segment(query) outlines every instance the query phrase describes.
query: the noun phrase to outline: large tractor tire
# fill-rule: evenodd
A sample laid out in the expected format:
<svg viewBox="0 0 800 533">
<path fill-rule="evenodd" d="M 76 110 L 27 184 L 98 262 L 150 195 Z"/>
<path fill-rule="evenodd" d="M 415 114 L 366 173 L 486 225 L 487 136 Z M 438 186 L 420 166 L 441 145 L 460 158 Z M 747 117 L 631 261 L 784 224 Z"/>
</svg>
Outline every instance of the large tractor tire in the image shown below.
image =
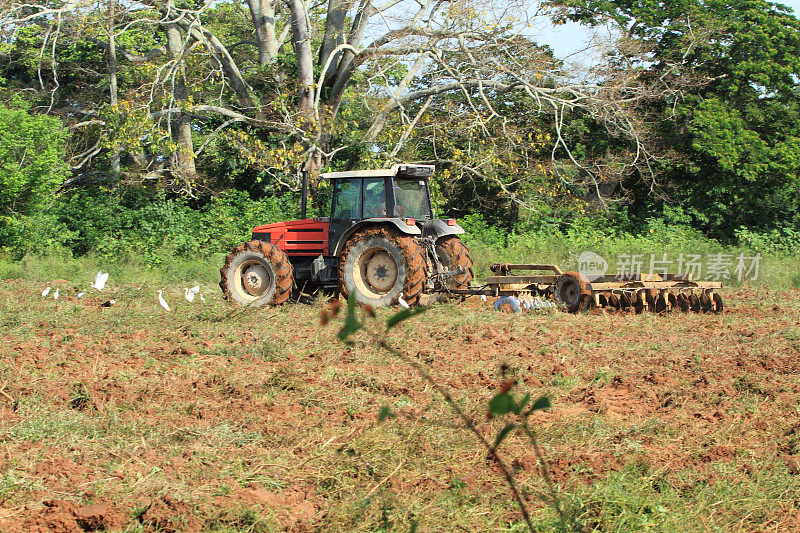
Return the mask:
<svg viewBox="0 0 800 533">
<path fill-rule="evenodd" d="M 286 254 L 271 243 L 256 240 L 244 243 L 236 248 L 226 257 L 224 265 L 220 270 L 221 278 L 220 285 L 224 298 L 243 305 L 257 307 L 282 304 L 290 297 L 293 285 L 293 269 Z"/>
<path fill-rule="evenodd" d="M 387 306 L 395 304 L 401 296 L 410 305 L 418 304 L 425 280 L 424 257 L 423 250 L 418 241 L 395 230 L 384 227 L 372 227 L 356 233 L 347 241 L 340 256 L 338 269 L 340 290 L 346 299 L 353 292 L 359 303 L 375 306 Z"/>
<path fill-rule="evenodd" d="M 455 236 L 447 236 L 440 239 L 436 245 L 436 252 L 439 259 L 448 270 L 457 270 L 460 266 L 464 271 L 455 275 L 445 284 L 446 288 L 453 289 L 463 289 L 468 288 L 473 278 L 473 263 L 468 250 L 459 237 Z"/>
</svg>

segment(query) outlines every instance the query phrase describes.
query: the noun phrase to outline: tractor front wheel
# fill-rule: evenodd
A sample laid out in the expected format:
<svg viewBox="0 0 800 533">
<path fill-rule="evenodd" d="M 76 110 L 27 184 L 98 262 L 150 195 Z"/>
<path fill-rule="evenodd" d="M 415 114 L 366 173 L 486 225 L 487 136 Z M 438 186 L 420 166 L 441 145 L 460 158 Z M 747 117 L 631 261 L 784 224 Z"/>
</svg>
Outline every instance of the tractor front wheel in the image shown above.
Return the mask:
<svg viewBox="0 0 800 533">
<path fill-rule="evenodd" d="M 375 306 L 384 306 L 396 304 L 401 296 L 410 305 L 417 304 L 422 291 L 425 278 L 423 250 L 418 241 L 411 237 L 384 227 L 378 227 L 364 230 L 351 237 L 345 245 L 339 260 L 339 278 L 341 294 L 346 298 L 353 292 L 359 303 Z"/>
<path fill-rule="evenodd" d="M 468 250 L 459 237 L 455 236 L 447 236 L 440 239 L 436 245 L 436 253 L 439 259 L 446 268 L 452 272 L 459 271 L 446 280 L 444 284 L 447 289 L 464 289 L 468 288 L 473 277 L 473 263 Z"/>
<path fill-rule="evenodd" d="M 221 278 L 220 285 L 224 298 L 243 305 L 258 307 L 283 304 L 290 296 L 293 285 L 293 270 L 286 254 L 271 243 L 255 240 L 241 244 L 226 257 L 224 266 L 220 270 Z"/>
</svg>

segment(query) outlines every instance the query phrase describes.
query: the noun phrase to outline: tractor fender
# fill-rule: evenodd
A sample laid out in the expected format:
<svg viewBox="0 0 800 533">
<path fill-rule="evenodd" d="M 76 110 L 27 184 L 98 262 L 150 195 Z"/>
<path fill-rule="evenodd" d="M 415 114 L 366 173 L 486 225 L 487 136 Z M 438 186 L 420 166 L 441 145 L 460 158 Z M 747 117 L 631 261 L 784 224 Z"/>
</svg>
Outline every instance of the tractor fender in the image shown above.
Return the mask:
<svg viewBox="0 0 800 533">
<path fill-rule="evenodd" d="M 418 226 L 414 225 L 410 225 L 406 223 L 405 219 L 397 218 L 370 218 L 361 221 L 346 230 L 342 235 L 333 251 L 333 255 L 337 257 L 339 256 L 345 244 L 351 235 L 367 227 L 371 227 L 385 225 L 390 225 L 396 227 L 401 233 L 409 235 L 421 236 L 422 232 Z"/>
<path fill-rule="evenodd" d="M 451 226 L 445 221 L 447 220 L 437 219 L 423 221 L 423 233 L 425 237 L 432 236 L 437 240 L 442 237 L 452 235 L 456 235 L 465 234 L 465 229 L 453 221 Z"/>
</svg>

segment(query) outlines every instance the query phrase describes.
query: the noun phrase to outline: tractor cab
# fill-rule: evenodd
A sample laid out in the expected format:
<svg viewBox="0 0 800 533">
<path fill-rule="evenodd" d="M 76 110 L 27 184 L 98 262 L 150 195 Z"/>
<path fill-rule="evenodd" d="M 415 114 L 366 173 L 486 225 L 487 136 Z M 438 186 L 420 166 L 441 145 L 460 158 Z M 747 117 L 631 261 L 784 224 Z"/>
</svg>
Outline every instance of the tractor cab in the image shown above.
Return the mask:
<svg viewBox="0 0 800 533">
<path fill-rule="evenodd" d="M 421 235 L 427 221 L 433 220 L 433 214 L 428 183 L 434 167 L 429 165 L 396 165 L 390 169 L 324 173 L 321 177 L 330 180 L 333 190 L 330 221 L 329 245 L 333 255 L 337 254 L 343 239 L 363 223 L 377 224 L 384 223 L 392 224 L 404 233 L 412 235 Z"/>
</svg>

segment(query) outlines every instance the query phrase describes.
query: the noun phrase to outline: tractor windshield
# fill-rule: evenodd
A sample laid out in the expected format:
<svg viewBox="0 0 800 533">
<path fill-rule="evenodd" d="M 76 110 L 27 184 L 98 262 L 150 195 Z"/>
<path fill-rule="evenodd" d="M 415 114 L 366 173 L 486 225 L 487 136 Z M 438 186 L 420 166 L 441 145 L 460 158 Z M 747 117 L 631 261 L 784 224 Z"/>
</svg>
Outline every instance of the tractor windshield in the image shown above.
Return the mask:
<svg viewBox="0 0 800 533">
<path fill-rule="evenodd" d="M 395 216 L 407 218 L 422 219 L 431 218 L 430 205 L 428 199 L 428 192 L 425 180 L 415 179 L 394 179 L 395 208 Z"/>
</svg>

